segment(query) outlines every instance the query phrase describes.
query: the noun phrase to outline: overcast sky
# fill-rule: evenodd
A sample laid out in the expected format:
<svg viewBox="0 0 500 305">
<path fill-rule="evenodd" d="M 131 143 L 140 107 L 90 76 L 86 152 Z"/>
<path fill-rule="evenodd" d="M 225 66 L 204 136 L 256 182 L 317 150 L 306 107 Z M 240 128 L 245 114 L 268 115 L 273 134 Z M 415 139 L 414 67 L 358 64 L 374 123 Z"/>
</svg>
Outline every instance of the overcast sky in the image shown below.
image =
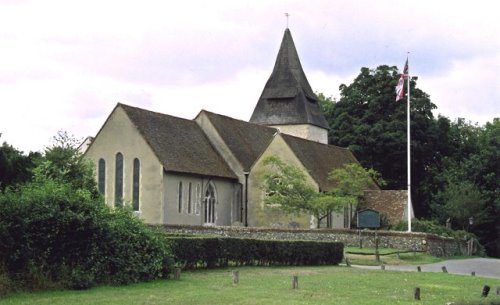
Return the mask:
<svg viewBox="0 0 500 305">
<path fill-rule="evenodd" d="M 306 74 L 313 89 L 328 96 L 339 97 L 339 84 L 350 84 L 363 67 L 375 68 L 380 64 L 395 65 L 401 69 L 410 50 L 410 73 L 419 77 L 417 86 L 430 95 L 432 101 L 438 108 L 434 114 L 441 114 L 453 120 L 460 117 L 482 124 L 500 116 L 500 9 L 497 1 L 437 1 L 433 0 L 405 1 L 304 0 L 298 1 L 199 1 L 189 0 L 167 1 L 112 1 L 0 0 L 0 142 L 4 141 L 25 152 L 43 150 L 58 130 L 65 130 L 77 137 L 95 136 L 107 117 L 118 102 L 190 119 L 204 109 L 247 121 L 272 70 L 286 25 L 285 11 L 290 14 L 289 26 Z"/>
</svg>

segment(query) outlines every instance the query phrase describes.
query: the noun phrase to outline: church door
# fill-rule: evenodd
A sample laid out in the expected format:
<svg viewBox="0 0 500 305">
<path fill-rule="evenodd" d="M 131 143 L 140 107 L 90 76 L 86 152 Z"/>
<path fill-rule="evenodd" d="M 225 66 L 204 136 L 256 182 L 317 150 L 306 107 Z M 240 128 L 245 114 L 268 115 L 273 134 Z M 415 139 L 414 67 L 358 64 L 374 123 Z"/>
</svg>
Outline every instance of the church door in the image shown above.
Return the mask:
<svg viewBox="0 0 500 305">
<path fill-rule="evenodd" d="M 207 190 L 205 194 L 204 203 L 204 223 L 207 224 L 215 224 L 215 212 L 216 204 L 215 206 L 216 201 L 215 192 L 213 187 L 210 183 Z"/>
</svg>

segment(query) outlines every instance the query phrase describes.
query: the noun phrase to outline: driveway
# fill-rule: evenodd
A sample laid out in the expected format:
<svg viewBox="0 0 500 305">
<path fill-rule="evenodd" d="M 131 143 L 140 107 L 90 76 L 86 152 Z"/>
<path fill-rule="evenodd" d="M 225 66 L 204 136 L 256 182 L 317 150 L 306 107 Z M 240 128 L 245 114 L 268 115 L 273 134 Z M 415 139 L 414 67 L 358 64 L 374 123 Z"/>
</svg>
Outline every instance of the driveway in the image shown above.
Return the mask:
<svg viewBox="0 0 500 305">
<path fill-rule="evenodd" d="M 472 259 L 449 260 L 431 264 L 424 264 L 420 266 L 422 272 L 443 272 L 442 267 L 445 266 L 448 272 L 448 273 L 455 274 L 471 275 L 472 271 L 477 276 L 483 277 L 500 278 L 500 259 L 484 258 L 474 258 Z M 384 270 L 407 271 L 412 271 L 417 272 L 417 265 L 386 265 Z M 381 266 L 370 266 L 352 265 L 352 267 L 370 269 L 381 269 Z"/>
</svg>

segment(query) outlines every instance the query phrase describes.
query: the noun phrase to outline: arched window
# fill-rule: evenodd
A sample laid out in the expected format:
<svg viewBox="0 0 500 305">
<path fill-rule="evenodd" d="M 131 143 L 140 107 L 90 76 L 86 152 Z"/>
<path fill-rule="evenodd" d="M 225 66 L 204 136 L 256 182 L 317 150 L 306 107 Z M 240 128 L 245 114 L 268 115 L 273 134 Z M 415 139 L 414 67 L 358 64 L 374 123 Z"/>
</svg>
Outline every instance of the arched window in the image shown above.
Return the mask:
<svg viewBox="0 0 500 305">
<path fill-rule="evenodd" d="M 115 206 L 120 206 L 122 205 L 123 193 L 123 157 L 122 153 L 118 152 L 116 155 L 115 160 Z"/>
<path fill-rule="evenodd" d="M 214 188 L 212 184 L 209 184 L 205 194 L 204 203 L 204 220 L 205 224 L 214 224 L 215 222 L 215 218 L 216 212 L 215 213 L 216 204 L 215 206 L 216 200 L 216 196 Z"/>
<path fill-rule="evenodd" d="M 100 158 L 98 162 L 98 191 L 102 194 L 104 195 L 105 193 L 105 181 L 106 169 L 105 160 L 102 158 Z"/>
<path fill-rule="evenodd" d="M 138 158 L 135 158 L 133 162 L 133 194 L 132 198 L 133 208 L 134 211 L 139 211 L 139 201 L 140 181 L 140 162 Z"/>
</svg>

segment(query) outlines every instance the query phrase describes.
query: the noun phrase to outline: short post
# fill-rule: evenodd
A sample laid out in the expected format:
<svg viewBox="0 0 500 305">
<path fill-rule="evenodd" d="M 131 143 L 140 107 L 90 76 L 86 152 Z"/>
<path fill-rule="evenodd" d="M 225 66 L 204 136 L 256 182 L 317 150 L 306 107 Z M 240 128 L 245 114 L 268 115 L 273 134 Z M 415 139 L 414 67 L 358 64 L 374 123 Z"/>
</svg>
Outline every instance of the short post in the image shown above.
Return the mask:
<svg viewBox="0 0 500 305">
<path fill-rule="evenodd" d="M 380 262 L 379 245 L 379 239 L 377 235 L 377 231 L 375 231 L 375 260 L 378 262 Z"/>
<path fill-rule="evenodd" d="M 421 272 L 421 267 L 419 266 L 417 266 L 417 272 Z"/>
<path fill-rule="evenodd" d="M 481 296 L 483 297 L 487 297 L 489 293 L 490 289 L 490 286 L 487 285 L 483 286 L 483 287 Z"/>
<path fill-rule="evenodd" d="M 181 268 L 176 267 L 173 271 L 174 271 L 174 280 L 179 280 L 180 278 L 181 272 Z"/>
<path fill-rule="evenodd" d="M 361 234 L 361 230 L 358 230 L 359 234 L 359 248 L 361 249 L 363 248 L 363 244 Z"/>
<path fill-rule="evenodd" d="M 471 276 L 475 276 L 476 275 L 475 271 L 472 271 L 471 274 Z"/>
<path fill-rule="evenodd" d="M 381 266 L 381 270 L 385 270 L 385 265 L 383 263 Z"/>
<path fill-rule="evenodd" d="M 396 253 L 397 258 L 399 261 L 400 257 L 400 252 L 399 251 L 397 252 Z"/>
<path fill-rule="evenodd" d="M 415 287 L 413 291 L 414 295 L 414 299 L 416 300 L 420 300 L 420 289 L 421 288 L 417 287 L 416 288 Z"/>
<path fill-rule="evenodd" d="M 446 266 L 442 266 L 441 268 L 443 272 L 444 273 L 448 273 Z"/>
<path fill-rule="evenodd" d="M 238 284 L 239 282 L 239 271 L 237 270 L 233 270 L 232 272 L 232 276 L 233 284 Z"/>
<path fill-rule="evenodd" d="M 497 287 L 496 288 L 496 295 L 500 295 L 500 286 L 499 286 Z"/>
<path fill-rule="evenodd" d="M 298 289 L 298 275 L 293 275 L 292 282 L 292 289 Z"/>
<path fill-rule="evenodd" d="M 350 259 L 347 257 L 346 256 L 345 260 L 347 267 L 351 267 Z"/>
</svg>

